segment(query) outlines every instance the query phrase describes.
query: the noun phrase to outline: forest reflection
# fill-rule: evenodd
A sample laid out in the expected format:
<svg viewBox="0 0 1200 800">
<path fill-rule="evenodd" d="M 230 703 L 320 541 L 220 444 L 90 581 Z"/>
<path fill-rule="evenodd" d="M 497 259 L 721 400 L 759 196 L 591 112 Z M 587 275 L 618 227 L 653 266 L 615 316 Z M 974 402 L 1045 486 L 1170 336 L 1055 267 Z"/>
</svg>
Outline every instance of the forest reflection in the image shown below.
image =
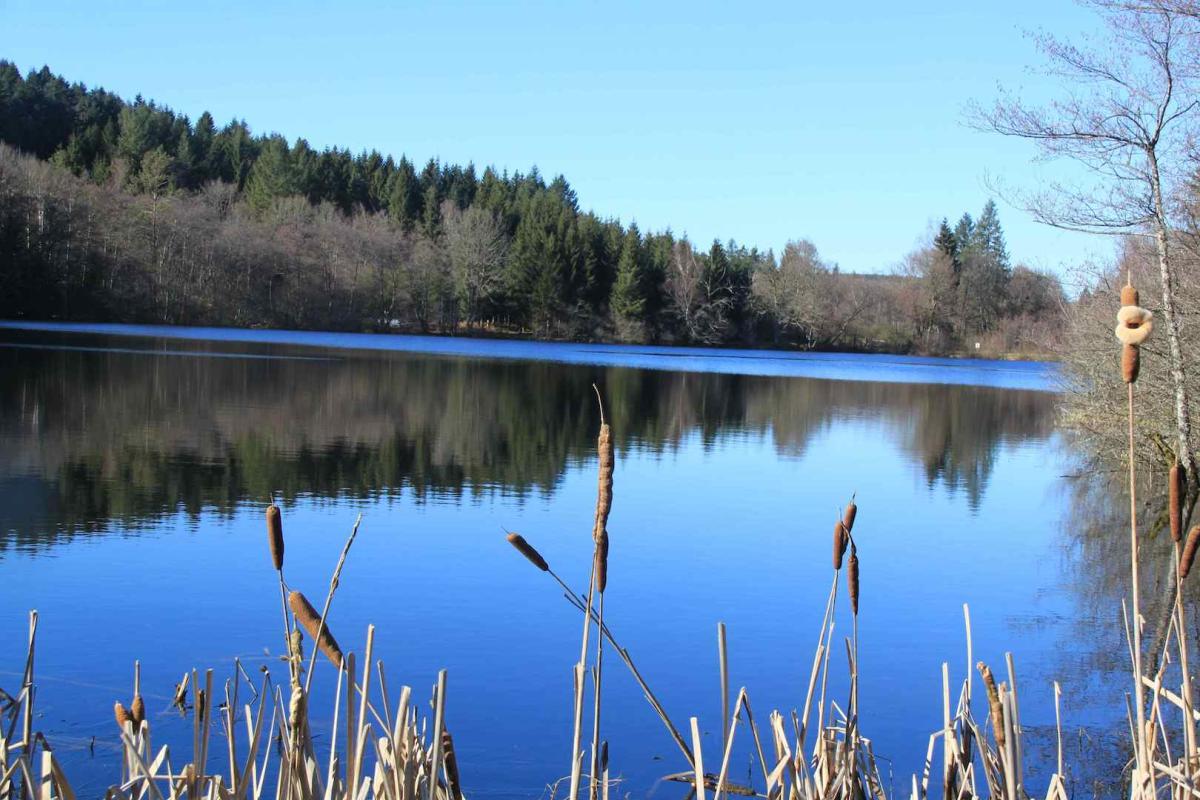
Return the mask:
<svg viewBox="0 0 1200 800">
<path fill-rule="evenodd" d="M 919 465 L 928 484 L 960 491 L 977 507 L 1001 445 L 1048 437 L 1053 427 L 1053 394 L 963 386 L 874 383 L 655 371 L 637 369 L 225 344 L 215 357 L 177 351 L 204 349 L 205 343 L 139 341 L 137 348 L 172 349 L 175 353 L 134 352 L 127 340 L 74 337 L 71 350 L 48 346 L 47 339 L 7 333 L 0 349 L 0 432 L 7 455 L 0 469 L 0 547 L 36 548 L 77 532 L 105 530 L 114 523 L 131 529 L 177 511 L 230 513 L 241 502 L 302 495 L 367 498 L 405 490 L 420 499 L 496 493 L 519 497 L 553 491 L 567 469 L 592 457 L 597 419 L 592 382 L 603 392 L 619 449 L 671 452 L 695 435 L 709 448 L 731 433 L 769 436 L 779 454 L 799 457 L 813 437 L 842 419 L 880 424 L 886 439 Z"/>
</svg>

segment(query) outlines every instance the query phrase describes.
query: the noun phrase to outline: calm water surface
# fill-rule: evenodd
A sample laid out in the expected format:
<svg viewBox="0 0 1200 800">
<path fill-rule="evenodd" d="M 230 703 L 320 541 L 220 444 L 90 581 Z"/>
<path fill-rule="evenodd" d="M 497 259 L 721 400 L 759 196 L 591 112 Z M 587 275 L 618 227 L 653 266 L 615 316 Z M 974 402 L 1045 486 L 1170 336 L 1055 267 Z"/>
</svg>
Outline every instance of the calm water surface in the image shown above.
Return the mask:
<svg viewBox="0 0 1200 800">
<path fill-rule="evenodd" d="M 999 668 L 1013 650 L 1022 683 L 1022 720 L 1036 738 L 1054 725 L 1051 682 L 1089 684 L 1086 659 L 1068 657 L 1091 613 L 1074 593 L 1073 550 L 1062 535 L 1068 454 L 1054 428 L 1054 367 L 996 362 L 583 346 L 394 337 L 63 326 L 0 330 L 0 642 L 0 686 L 12 690 L 22 663 L 27 609 L 40 610 L 39 721 L 80 785 L 98 790 L 117 776 L 112 702 L 129 696 L 133 660 L 139 658 L 155 736 L 190 752 L 190 725 L 168 710 L 173 684 L 193 665 L 228 675 L 235 657 L 281 676 L 278 584 L 266 550 L 262 511 L 273 493 L 284 507 L 288 583 L 319 598 L 356 514 L 364 517 L 330 620 L 343 648 L 359 650 L 370 621 L 392 685 L 411 684 L 423 694 L 441 668 L 450 669 L 449 718 L 469 795 L 532 798 L 569 770 L 571 670 L 578 653 L 579 619 L 547 578 L 510 550 L 502 531 L 520 530 L 570 582 L 586 583 L 595 488 L 595 382 L 604 394 L 617 448 L 607 617 L 678 725 L 698 715 L 710 742 L 721 736 L 715 625 L 728 623 L 733 687 L 745 685 L 758 713 L 801 706 L 829 582 L 831 527 L 852 491 L 860 504 L 862 726 L 903 790 L 941 720 L 941 663 L 949 660 L 956 685 L 966 668 L 962 604 L 970 603 L 977 655 Z M 632 680 L 614 660 L 606 681 L 605 721 L 613 765 L 634 797 L 682 797 L 683 791 L 654 781 L 685 766 Z M 1068 692 L 1067 719 L 1078 726 L 1095 716 Z"/>
</svg>

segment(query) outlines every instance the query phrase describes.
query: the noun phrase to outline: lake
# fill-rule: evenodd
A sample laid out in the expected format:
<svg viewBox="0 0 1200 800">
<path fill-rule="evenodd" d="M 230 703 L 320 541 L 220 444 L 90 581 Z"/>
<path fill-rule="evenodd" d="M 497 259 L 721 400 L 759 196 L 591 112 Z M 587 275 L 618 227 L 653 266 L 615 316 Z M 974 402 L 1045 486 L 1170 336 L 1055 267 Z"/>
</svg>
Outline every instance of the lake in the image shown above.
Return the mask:
<svg viewBox="0 0 1200 800">
<path fill-rule="evenodd" d="M 592 383 L 601 389 L 617 449 L 606 618 L 678 725 L 698 715 L 708 743 L 721 739 L 716 624 L 727 623 L 733 688 L 746 686 L 758 714 L 801 706 L 829 584 L 831 527 L 853 492 L 860 507 L 854 531 L 862 564 L 860 724 L 903 793 L 941 718 L 941 663 L 948 660 L 956 687 L 967 667 L 962 606 L 970 603 L 976 655 L 1001 672 L 1005 651 L 1013 651 L 1021 681 L 1021 717 L 1033 741 L 1050 742 L 1054 723 L 1052 680 L 1064 683 L 1067 727 L 1107 724 L 1121 710 L 1118 690 L 1094 700 L 1097 673 L 1089 650 L 1115 635 L 1119 598 L 1097 613 L 1095 598 L 1080 592 L 1079 543 L 1066 532 L 1071 454 L 1055 426 L 1057 371 L 1053 365 L 929 359 L 205 329 L 9 324 L 0 329 L 0 642 L 0 687 L 16 689 L 29 608 L 40 611 L 38 720 L 83 794 L 96 794 L 119 775 L 112 702 L 128 698 L 136 658 L 156 739 L 190 752 L 191 725 L 169 709 L 173 685 L 191 667 L 213 667 L 223 680 L 238 656 L 249 670 L 267 664 L 283 682 L 278 582 L 267 552 L 263 510 L 273 496 L 283 507 L 288 583 L 319 599 L 357 514 L 363 517 L 330 618 L 343 649 L 360 651 L 369 622 L 391 685 L 410 684 L 423 696 L 441 668 L 449 669 L 449 716 L 467 794 L 480 797 L 535 798 L 569 770 L 572 667 L 578 656 L 580 619 L 553 584 L 511 549 L 503 533 L 518 530 L 576 587 L 585 588 L 590 563 L 598 417 Z M 604 720 L 613 769 L 632 796 L 683 797 L 683 789 L 655 781 L 686 766 L 635 683 L 614 658 L 606 671 Z M 1030 755 L 1031 786 L 1041 786 L 1051 750 Z"/>
</svg>

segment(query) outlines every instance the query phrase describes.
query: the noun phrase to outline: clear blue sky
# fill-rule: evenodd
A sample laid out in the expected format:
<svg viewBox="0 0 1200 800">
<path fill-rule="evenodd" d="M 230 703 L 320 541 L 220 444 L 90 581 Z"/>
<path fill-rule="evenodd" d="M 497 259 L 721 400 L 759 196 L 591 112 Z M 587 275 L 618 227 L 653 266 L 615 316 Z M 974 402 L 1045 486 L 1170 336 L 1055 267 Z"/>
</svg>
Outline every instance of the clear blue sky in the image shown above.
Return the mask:
<svg viewBox="0 0 1200 800">
<path fill-rule="evenodd" d="M 1044 97 L 1044 80 L 1026 70 L 1038 57 L 1023 31 L 1040 28 L 1065 34 L 1094 26 L 1090 13 L 1065 0 L 1016 0 L 1007 3 L 921 2 L 574 3 L 196 2 L 61 3 L 48 0 L 0 0 L 0 55 L 26 70 L 46 64 L 63 75 L 131 97 L 139 92 L 194 118 L 209 109 L 220 123 L 243 117 L 255 131 L 305 137 L 316 147 L 335 145 L 451 161 L 566 175 L 586 208 L 652 229 L 670 228 L 703 243 L 716 237 L 779 250 L 788 239 L 810 237 L 825 257 L 852 271 L 886 271 L 912 248 L 934 220 L 980 209 L 989 195 L 988 176 L 1018 187 L 1037 185 L 1031 146 L 971 130 L 961 120 L 966 102 L 994 98 L 999 84 Z M 1110 249 L 1109 242 L 1047 229 L 1001 199 L 1001 214 L 1014 260 L 1057 271 Z"/>
</svg>

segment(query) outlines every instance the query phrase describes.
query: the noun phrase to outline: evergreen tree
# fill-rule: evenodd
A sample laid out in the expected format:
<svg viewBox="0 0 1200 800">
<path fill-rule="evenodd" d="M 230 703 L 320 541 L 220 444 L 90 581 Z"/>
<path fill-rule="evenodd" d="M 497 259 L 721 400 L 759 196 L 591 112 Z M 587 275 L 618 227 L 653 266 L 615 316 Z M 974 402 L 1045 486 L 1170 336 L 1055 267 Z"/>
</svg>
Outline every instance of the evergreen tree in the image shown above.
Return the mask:
<svg viewBox="0 0 1200 800">
<path fill-rule="evenodd" d="M 390 181 L 388 200 L 388 214 L 405 232 L 411 232 L 420 214 L 422 199 L 419 180 L 412 164 L 406 157 L 402 157 Z"/>
<path fill-rule="evenodd" d="M 297 190 L 295 178 L 292 169 L 289 147 L 283 137 L 277 135 L 270 138 L 264 143 L 260 153 L 251 170 L 245 186 L 245 197 L 247 202 L 256 212 L 261 213 L 269 207 L 275 199 L 295 194 Z"/>
<path fill-rule="evenodd" d="M 611 309 L 618 326 L 619 335 L 627 339 L 639 338 L 643 332 L 647 308 L 647 279 L 640 235 L 636 224 L 630 224 L 622 242 L 610 304 Z"/>
<path fill-rule="evenodd" d="M 935 248 L 955 262 L 957 262 L 959 253 L 959 243 L 953 232 L 949 227 L 947 219 L 944 217 L 941 223 L 937 234 L 933 243 Z"/>
</svg>

